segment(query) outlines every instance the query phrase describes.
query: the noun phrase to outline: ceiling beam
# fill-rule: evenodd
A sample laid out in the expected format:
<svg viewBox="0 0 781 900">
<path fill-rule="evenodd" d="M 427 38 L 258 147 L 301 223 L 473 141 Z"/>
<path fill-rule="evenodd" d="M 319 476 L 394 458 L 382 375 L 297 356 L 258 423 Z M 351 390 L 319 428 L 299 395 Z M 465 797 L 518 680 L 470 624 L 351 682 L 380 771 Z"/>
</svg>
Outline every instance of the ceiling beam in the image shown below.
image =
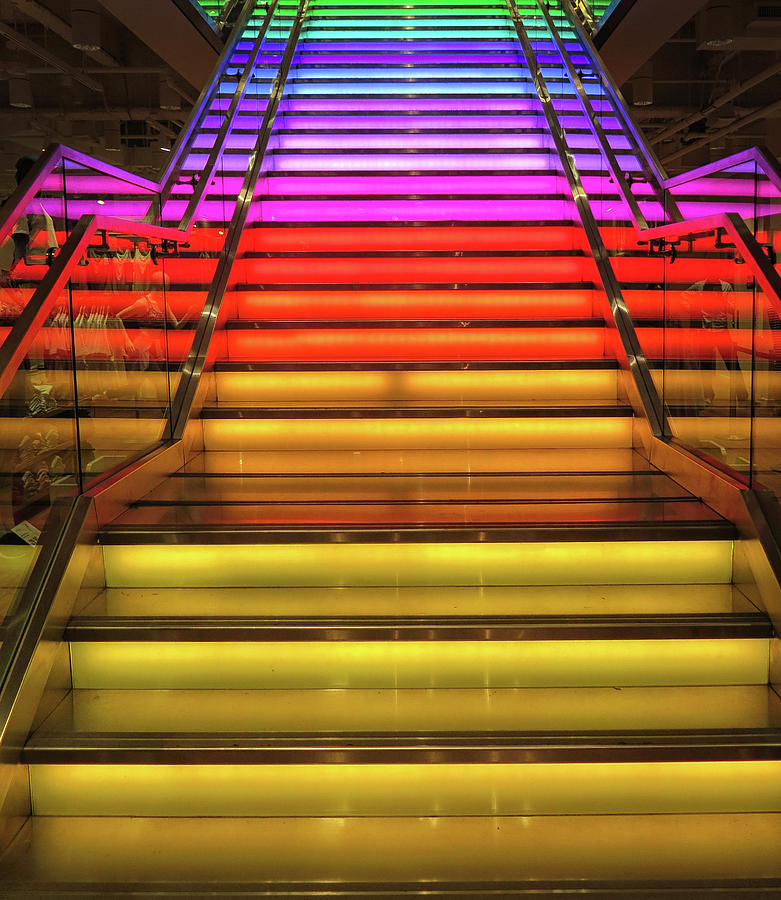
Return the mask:
<svg viewBox="0 0 781 900">
<path fill-rule="evenodd" d="M 154 4 L 154 13 L 150 14 L 149 4 L 133 0 L 101 0 L 102 6 L 150 48 L 168 65 L 194 87 L 199 90 L 203 87 L 222 49 L 222 42 L 210 26 L 195 18 L 195 13 L 188 15 L 186 10 L 173 2 L 158 2 Z"/>
<path fill-rule="evenodd" d="M 624 83 L 652 57 L 654 53 L 706 5 L 707 0 L 653 0 L 649 2 L 628 2 L 624 0 L 615 4 L 596 34 L 595 43 L 615 81 L 619 84 Z M 611 16 L 621 17 L 611 23 Z"/>
<path fill-rule="evenodd" d="M 14 29 L 4 23 L 0 23 L 0 34 L 24 51 L 42 60 L 55 68 L 59 71 L 70 76 L 88 89 L 97 93 L 103 93 L 103 86 L 88 76 L 84 74 L 41 46 L 32 42 Z"/>
</svg>

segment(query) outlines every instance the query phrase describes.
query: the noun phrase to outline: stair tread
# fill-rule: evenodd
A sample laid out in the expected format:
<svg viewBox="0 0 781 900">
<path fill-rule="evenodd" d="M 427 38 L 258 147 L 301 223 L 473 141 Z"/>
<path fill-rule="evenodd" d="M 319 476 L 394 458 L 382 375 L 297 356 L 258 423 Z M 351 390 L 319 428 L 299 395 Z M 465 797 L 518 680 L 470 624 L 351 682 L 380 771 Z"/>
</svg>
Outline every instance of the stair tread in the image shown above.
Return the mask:
<svg viewBox="0 0 781 900">
<path fill-rule="evenodd" d="M 239 501 L 300 502 L 322 499 L 387 501 L 432 500 L 453 502 L 510 500 L 515 502 L 532 501 L 623 500 L 669 500 L 693 497 L 663 473 L 645 474 L 604 474 L 592 473 L 584 475 L 531 473 L 520 475 L 472 475 L 467 473 L 446 475 L 331 474 L 279 477 L 263 473 L 207 475 L 179 472 L 138 502 L 180 501 Z"/>
<path fill-rule="evenodd" d="M 181 544 L 282 544 L 350 542 L 373 543 L 417 543 L 438 542 L 463 543 L 575 541 L 676 540 L 732 540 L 737 534 L 735 526 L 723 519 L 700 520 L 653 523 L 634 521 L 517 524 L 513 523 L 408 523 L 335 523 L 330 525 L 290 522 L 258 524 L 242 522 L 224 524 L 220 522 L 189 523 L 177 521 L 156 525 L 145 521 L 139 524 L 105 526 L 100 533 L 103 544 L 159 544 L 163 534 Z"/>
<path fill-rule="evenodd" d="M 73 641 L 364 641 L 454 641 L 495 640 L 499 641 L 594 640 L 667 640 L 768 638 L 773 633 L 767 614 L 754 611 L 689 615 L 567 615 L 444 616 L 330 617 L 324 615 L 303 617 L 217 616 L 202 617 L 157 615 L 153 617 L 77 616 L 66 627 L 66 639 Z"/>
<path fill-rule="evenodd" d="M 617 400 L 598 403 L 588 400 L 579 405 L 571 400 L 555 401 L 548 400 L 534 401 L 526 400 L 517 405 L 499 401 L 466 405 L 462 402 L 391 401 L 381 404 L 358 401 L 348 402 L 333 401 L 333 405 L 320 399 L 282 405 L 272 400 L 255 402 L 222 400 L 216 405 L 204 406 L 200 417 L 218 419 L 295 418 L 302 414 L 315 417 L 338 418 L 436 417 L 441 418 L 476 417 L 504 417 L 633 416 L 631 407 Z"/>
</svg>

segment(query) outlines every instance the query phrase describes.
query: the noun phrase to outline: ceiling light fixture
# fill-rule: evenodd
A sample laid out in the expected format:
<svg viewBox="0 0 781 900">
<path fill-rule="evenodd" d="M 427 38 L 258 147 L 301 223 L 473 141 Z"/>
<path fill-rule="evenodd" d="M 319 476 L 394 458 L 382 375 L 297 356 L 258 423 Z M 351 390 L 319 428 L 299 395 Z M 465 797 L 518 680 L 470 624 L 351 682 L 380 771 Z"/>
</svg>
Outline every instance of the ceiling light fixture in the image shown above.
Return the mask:
<svg viewBox="0 0 781 900">
<path fill-rule="evenodd" d="M 71 0 L 71 26 L 72 36 L 71 43 L 74 48 L 86 51 L 92 51 L 101 49 L 101 33 L 100 10 L 96 0 Z"/>
</svg>

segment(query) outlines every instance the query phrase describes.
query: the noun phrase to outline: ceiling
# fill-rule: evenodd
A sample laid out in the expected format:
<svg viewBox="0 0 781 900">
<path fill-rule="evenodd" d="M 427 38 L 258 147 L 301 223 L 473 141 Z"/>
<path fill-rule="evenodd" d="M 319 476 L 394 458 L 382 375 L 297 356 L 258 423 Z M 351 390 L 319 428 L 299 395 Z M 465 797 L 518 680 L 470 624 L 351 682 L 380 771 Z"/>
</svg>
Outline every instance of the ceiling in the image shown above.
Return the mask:
<svg viewBox="0 0 781 900">
<path fill-rule="evenodd" d="M 781 0 L 614 0 L 594 40 L 629 103 L 651 99 L 650 105 L 633 106 L 634 116 L 645 132 L 666 170 L 672 175 L 757 144 L 765 144 L 777 158 L 781 153 Z"/>
<path fill-rule="evenodd" d="M 189 0 L 156 0 L 154 17 L 143 0 L 0 0 L 0 198 L 14 190 L 14 163 L 20 155 L 40 152 L 50 141 L 58 141 L 141 174 L 156 176 L 219 54 L 221 39 L 211 18 Z M 652 103 L 632 110 L 668 171 L 672 174 L 761 142 L 778 156 L 781 145 L 781 0 L 613 0 L 594 39 L 630 104 L 645 92 Z M 74 10 L 85 7 L 98 17 L 100 50 L 74 49 L 83 35 L 77 21 L 74 35 Z M 730 39 L 718 50 L 704 46 L 709 26 L 702 18 L 714 4 L 720 7 L 722 32 L 726 14 Z M 29 92 L 30 108 L 11 106 Z M 28 87 L 11 82 L 20 72 Z M 223 0 L 204 0 L 216 9 Z M 604 6 L 604 0 L 594 0 L 594 7 Z"/>
<path fill-rule="evenodd" d="M 219 54 L 222 42 L 211 20 L 188 0 L 158 2 L 154 18 L 149 15 L 149 3 L 131 0 L 21 0 L 0 0 L 0 198 L 15 188 L 14 165 L 20 155 L 39 153 L 50 141 L 60 142 L 141 174 L 156 176 Z M 75 49 L 73 43 L 95 44 L 90 27 L 98 28 L 100 49 Z M 77 10 L 87 6 L 87 27 L 80 26 Z"/>
</svg>

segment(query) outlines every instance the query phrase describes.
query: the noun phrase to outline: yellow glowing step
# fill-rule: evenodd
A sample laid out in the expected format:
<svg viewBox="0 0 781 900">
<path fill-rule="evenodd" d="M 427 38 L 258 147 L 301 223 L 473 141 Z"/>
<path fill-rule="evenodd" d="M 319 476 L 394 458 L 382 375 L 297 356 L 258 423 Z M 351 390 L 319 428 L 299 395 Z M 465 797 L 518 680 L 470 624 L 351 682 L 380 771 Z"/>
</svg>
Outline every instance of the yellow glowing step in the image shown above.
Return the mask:
<svg viewBox="0 0 781 900">
<path fill-rule="evenodd" d="M 767 729 L 781 727 L 781 700 L 766 685 L 608 688 L 574 688 L 322 690 L 192 690 L 75 690 L 71 704 L 61 704 L 40 728 L 38 734 L 77 732 L 167 733 L 358 732 L 384 733 L 405 732 L 550 732 L 569 735 L 576 731 L 625 730 Z"/>
<path fill-rule="evenodd" d="M 746 814 L 519 816 L 352 818 L 178 818 L 35 817 L 0 870 L 5 885 L 37 886 L 47 896 L 55 896 L 54 888 L 71 882 L 82 892 L 93 886 L 99 891 L 147 882 L 191 885 L 202 881 L 205 890 L 249 883 L 327 883 L 382 884 L 426 882 L 489 882 L 528 881 L 532 889 L 544 880 L 570 880 L 580 892 L 589 881 L 627 883 L 645 880 L 658 883 L 687 882 L 697 897 L 696 881 L 748 879 L 754 884 L 764 878 L 781 877 L 781 814 Z"/>
<path fill-rule="evenodd" d="M 272 765 L 30 765 L 33 815 L 230 816 L 354 816 L 569 815 L 580 814 L 770 812 L 781 810 L 781 761 L 719 761 L 711 762 L 670 762 L 534 764 Z"/>
<path fill-rule="evenodd" d="M 302 419 L 221 419 L 207 418 L 202 421 L 206 450 L 277 450 L 286 449 L 331 450 L 360 449 L 506 449 L 554 447 L 562 448 L 571 447 L 609 448 L 630 447 L 632 443 L 632 418 L 623 416 L 499 418 L 466 418 Z"/>
<path fill-rule="evenodd" d="M 214 474 L 225 473 L 349 473 L 504 472 L 536 472 L 645 471 L 648 465 L 630 448 L 602 448 L 597 450 L 582 447 L 569 449 L 551 448 L 526 450 L 456 449 L 425 450 L 409 449 L 397 451 L 378 449 L 360 451 L 348 449 L 330 451 L 301 449 L 208 451 L 197 456 L 185 467 L 186 471 Z"/>
<path fill-rule="evenodd" d="M 342 617 L 361 616 L 459 616 L 550 615 L 713 614 L 749 610 L 750 606 L 740 592 L 728 584 L 639 585 L 504 586 L 476 585 L 439 587 L 189 588 L 112 588 L 104 592 L 85 610 L 86 614 L 136 617 L 155 616 L 261 616 L 275 617 L 326 616 Z"/>
<path fill-rule="evenodd" d="M 71 661 L 74 688 L 130 688 L 134 689 L 217 688 L 251 689 L 390 688 L 559 687 L 766 684 L 768 675 L 769 638 L 716 639 L 495 641 L 453 640 L 384 642 L 340 641 L 315 642 L 137 641 L 72 642 Z"/>
<path fill-rule="evenodd" d="M 413 543 L 306 544 L 107 545 L 103 549 L 108 587 L 390 586 L 615 584 L 694 583 L 728 583 L 731 579 L 732 542 L 728 540 L 698 541 L 587 541 L 528 543 Z"/>
<path fill-rule="evenodd" d="M 559 370 L 419 371 L 414 370 L 325 372 L 215 372 L 216 396 L 219 401 L 252 403 L 260 399 L 281 405 L 303 401 L 328 404 L 354 401 L 387 403 L 392 402 L 434 401 L 489 402 L 505 401 L 511 403 L 547 399 L 580 401 L 593 400 L 604 401 L 617 399 L 617 370 L 563 369 Z"/>
</svg>

